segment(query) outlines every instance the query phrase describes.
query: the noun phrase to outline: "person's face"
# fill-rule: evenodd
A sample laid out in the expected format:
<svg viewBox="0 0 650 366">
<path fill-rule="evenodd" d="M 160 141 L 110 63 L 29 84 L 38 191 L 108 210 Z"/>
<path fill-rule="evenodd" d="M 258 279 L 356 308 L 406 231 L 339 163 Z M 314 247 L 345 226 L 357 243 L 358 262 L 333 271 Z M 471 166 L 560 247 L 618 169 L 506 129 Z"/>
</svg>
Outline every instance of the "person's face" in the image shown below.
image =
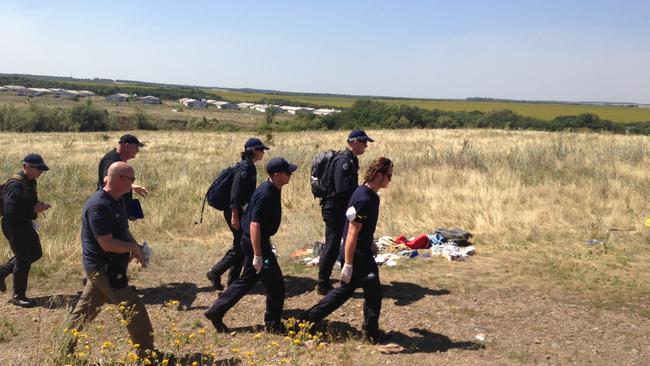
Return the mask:
<svg viewBox="0 0 650 366">
<path fill-rule="evenodd" d="M 135 178 L 133 169 L 129 169 L 120 173 L 117 177 L 117 188 L 125 193 L 130 191 L 134 182 L 136 178 Z"/>
<path fill-rule="evenodd" d="M 262 157 L 263 159 L 265 153 L 265 149 L 257 149 L 253 151 L 253 155 L 252 157 L 254 162 L 262 160 Z"/>
<path fill-rule="evenodd" d="M 127 143 L 125 146 L 126 154 L 128 158 L 126 159 L 129 160 L 135 158 L 135 157 L 139 151 L 139 147 L 138 144 Z"/>
<path fill-rule="evenodd" d="M 275 173 L 274 175 L 274 179 L 280 187 L 281 187 L 289 183 L 292 173 L 285 172 L 281 172 L 279 173 Z"/>
<path fill-rule="evenodd" d="M 392 167 L 385 173 L 378 173 L 380 174 L 382 178 L 380 182 L 380 188 L 386 188 L 392 180 L 393 169 Z"/>
<path fill-rule="evenodd" d="M 25 164 L 25 169 L 24 167 L 25 174 L 28 178 L 33 180 L 39 178 L 43 172 L 37 168 L 31 165 L 27 164 Z"/>
<path fill-rule="evenodd" d="M 368 141 L 364 140 L 355 140 L 351 142 L 350 141 L 350 145 L 352 153 L 356 156 L 362 155 L 367 147 L 368 143 Z"/>
</svg>

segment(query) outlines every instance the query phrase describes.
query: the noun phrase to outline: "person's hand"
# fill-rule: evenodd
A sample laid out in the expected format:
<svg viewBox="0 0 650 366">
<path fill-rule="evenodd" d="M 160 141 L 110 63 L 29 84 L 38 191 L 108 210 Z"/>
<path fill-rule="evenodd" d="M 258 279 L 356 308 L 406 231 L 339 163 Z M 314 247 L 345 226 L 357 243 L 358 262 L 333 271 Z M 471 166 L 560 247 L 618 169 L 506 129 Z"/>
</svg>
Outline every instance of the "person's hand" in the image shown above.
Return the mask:
<svg viewBox="0 0 650 366">
<path fill-rule="evenodd" d="M 132 190 L 137 194 L 142 197 L 146 197 L 147 196 L 149 192 L 145 187 L 137 185 L 132 185 Z"/>
<path fill-rule="evenodd" d="M 254 256 L 253 261 L 253 266 L 258 273 L 262 270 L 263 264 L 263 257 L 259 256 Z"/>
<path fill-rule="evenodd" d="M 347 263 L 343 265 L 341 272 L 341 276 L 340 281 L 343 283 L 347 284 L 350 282 L 353 271 L 353 266 Z"/>
<path fill-rule="evenodd" d="M 241 229 L 240 228 L 240 222 L 238 217 L 235 217 L 234 214 L 231 218 L 231 222 L 230 222 L 232 229 L 237 230 Z"/>
<path fill-rule="evenodd" d="M 34 206 L 34 212 L 36 213 L 40 213 L 45 211 L 52 207 L 51 206 L 51 205 L 41 202 L 37 202 Z"/>
<path fill-rule="evenodd" d="M 142 247 L 136 243 L 132 251 L 131 252 L 132 258 L 134 259 L 144 267 L 146 267 L 146 265 L 144 259 L 144 254 L 142 250 Z"/>
</svg>

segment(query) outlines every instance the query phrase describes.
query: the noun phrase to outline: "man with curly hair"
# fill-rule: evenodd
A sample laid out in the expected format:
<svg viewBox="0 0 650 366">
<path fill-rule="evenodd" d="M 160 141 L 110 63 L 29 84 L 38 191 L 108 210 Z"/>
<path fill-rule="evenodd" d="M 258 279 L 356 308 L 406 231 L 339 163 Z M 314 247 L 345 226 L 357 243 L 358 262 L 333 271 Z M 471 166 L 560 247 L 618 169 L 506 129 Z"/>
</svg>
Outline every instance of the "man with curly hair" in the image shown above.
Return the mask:
<svg viewBox="0 0 650 366">
<path fill-rule="evenodd" d="M 389 159 L 382 156 L 372 161 L 364 175 L 364 183 L 357 188 L 350 198 L 346 212 L 346 222 L 343 235 L 345 239 L 342 249 L 344 258 L 341 274 L 341 286 L 332 290 L 317 304 L 299 316 L 301 320 L 317 323 L 323 319 L 346 302 L 354 293 L 357 288 L 362 287 L 364 292 L 364 319 L 363 330 L 367 341 L 376 344 L 379 340 L 379 332 L 378 321 L 381 308 L 382 296 L 378 268 L 373 256 L 376 252 L 373 237 L 378 219 L 380 199 L 378 193 L 380 189 L 387 187 L 392 178 L 393 170 L 393 162 Z"/>
</svg>

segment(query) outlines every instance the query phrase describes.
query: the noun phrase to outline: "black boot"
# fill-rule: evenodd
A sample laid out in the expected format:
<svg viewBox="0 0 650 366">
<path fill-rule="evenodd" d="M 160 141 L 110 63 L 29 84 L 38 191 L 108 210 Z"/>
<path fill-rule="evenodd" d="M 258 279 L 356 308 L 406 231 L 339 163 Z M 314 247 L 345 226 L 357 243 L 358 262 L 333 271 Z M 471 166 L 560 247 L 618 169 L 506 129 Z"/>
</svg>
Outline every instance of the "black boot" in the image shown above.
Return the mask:
<svg viewBox="0 0 650 366">
<path fill-rule="evenodd" d="M 7 289 L 5 279 L 6 281 L 6 275 L 4 274 L 0 274 L 0 292 L 5 292 Z"/>
<path fill-rule="evenodd" d="M 215 275 L 212 271 L 207 271 L 206 276 L 210 281 L 215 290 L 219 290 L 220 291 L 224 289 L 224 287 L 221 283 L 221 276 L 219 276 Z"/>
<path fill-rule="evenodd" d="M 24 295 L 14 295 L 10 302 L 14 305 L 25 308 L 29 308 L 34 306 L 35 305 L 34 301 L 28 298 Z"/>
</svg>

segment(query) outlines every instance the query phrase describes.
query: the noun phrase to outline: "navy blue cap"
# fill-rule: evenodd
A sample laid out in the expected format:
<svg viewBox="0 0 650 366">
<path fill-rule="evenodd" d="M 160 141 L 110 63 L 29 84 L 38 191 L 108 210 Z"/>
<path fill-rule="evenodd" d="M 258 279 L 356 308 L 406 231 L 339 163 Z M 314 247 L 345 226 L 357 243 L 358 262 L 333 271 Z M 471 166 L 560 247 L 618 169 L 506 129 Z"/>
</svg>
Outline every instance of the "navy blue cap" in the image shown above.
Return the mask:
<svg viewBox="0 0 650 366">
<path fill-rule="evenodd" d="M 245 146 L 244 144 L 245 150 L 258 150 L 260 149 L 269 150 L 269 147 L 265 146 L 260 139 L 253 137 L 246 141 Z"/>
<path fill-rule="evenodd" d="M 126 135 L 121 136 L 119 140 L 120 145 L 121 144 L 123 143 L 132 144 L 136 144 L 140 147 L 144 147 L 146 145 L 142 143 L 133 135 L 129 134 L 124 134 Z"/>
<path fill-rule="evenodd" d="M 33 154 L 29 154 L 23 158 L 22 162 L 23 164 L 27 164 L 31 166 L 36 168 L 41 171 L 48 171 L 49 169 L 40 155 L 31 153 Z"/>
<path fill-rule="evenodd" d="M 351 131 L 349 135 L 347 140 L 348 142 L 357 141 L 361 141 L 374 142 L 374 140 L 368 136 L 364 130 L 360 129 L 356 129 L 352 131 Z"/>
<path fill-rule="evenodd" d="M 272 159 L 267 163 L 266 168 L 268 174 L 270 175 L 276 173 L 284 172 L 287 173 L 291 173 L 298 169 L 297 165 L 291 164 L 284 159 L 285 158 L 277 157 Z"/>
</svg>

